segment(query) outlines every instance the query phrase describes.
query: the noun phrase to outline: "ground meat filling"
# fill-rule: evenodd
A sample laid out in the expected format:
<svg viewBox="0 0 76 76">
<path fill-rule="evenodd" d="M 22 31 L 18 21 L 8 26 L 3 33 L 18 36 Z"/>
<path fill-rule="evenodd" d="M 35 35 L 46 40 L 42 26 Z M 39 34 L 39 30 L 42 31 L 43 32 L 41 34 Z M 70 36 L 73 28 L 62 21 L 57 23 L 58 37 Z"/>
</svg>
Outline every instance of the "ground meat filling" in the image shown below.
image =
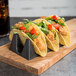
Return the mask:
<svg viewBox="0 0 76 76">
<path fill-rule="evenodd" d="M 39 35 L 38 38 L 34 39 L 33 40 L 39 48 L 39 49 L 44 51 L 46 48 L 44 42 Z"/>
<path fill-rule="evenodd" d="M 54 41 L 54 33 L 50 31 L 49 30 L 49 34 L 47 34 L 47 37 L 50 39 L 48 40 Z"/>
<path fill-rule="evenodd" d="M 67 35 L 67 31 L 64 26 L 60 26 L 62 27 L 59 27 L 59 31 L 62 35 L 66 36 Z"/>
</svg>

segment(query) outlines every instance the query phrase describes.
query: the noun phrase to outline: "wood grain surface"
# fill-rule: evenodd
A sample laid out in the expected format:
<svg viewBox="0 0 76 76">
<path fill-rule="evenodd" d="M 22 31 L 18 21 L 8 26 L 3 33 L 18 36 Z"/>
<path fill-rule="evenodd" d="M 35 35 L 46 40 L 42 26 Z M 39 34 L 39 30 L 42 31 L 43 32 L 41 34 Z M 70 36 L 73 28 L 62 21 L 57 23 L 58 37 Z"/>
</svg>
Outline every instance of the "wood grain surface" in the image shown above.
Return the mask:
<svg viewBox="0 0 76 76">
<path fill-rule="evenodd" d="M 40 75 L 42 73 L 46 70 L 53 65 L 62 58 L 69 53 L 74 49 L 76 48 L 76 19 L 71 19 L 73 20 L 70 20 L 66 22 L 69 27 L 71 35 L 71 43 L 70 47 L 66 47 L 64 46 L 59 49 L 59 52 L 54 52 L 52 51 L 48 53 L 46 57 L 42 58 L 43 57 L 37 57 L 31 60 L 27 60 L 23 58 L 15 53 L 9 50 L 10 43 L 7 44 L 0 47 L 0 61 L 8 64 L 16 67 L 23 70 L 30 72 L 34 74 Z"/>
</svg>

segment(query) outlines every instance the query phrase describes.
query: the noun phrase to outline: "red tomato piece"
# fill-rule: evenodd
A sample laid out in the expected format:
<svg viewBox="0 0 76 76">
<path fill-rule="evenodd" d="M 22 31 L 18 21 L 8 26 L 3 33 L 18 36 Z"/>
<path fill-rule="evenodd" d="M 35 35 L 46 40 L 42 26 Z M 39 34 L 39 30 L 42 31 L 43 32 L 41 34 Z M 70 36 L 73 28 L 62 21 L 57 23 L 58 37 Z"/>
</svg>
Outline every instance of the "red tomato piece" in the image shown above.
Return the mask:
<svg viewBox="0 0 76 76">
<path fill-rule="evenodd" d="M 22 26 L 18 28 L 21 30 L 25 30 L 26 28 Z"/>
<path fill-rule="evenodd" d="M 54 28 L 58 30 L 60 26 L 59 24 L 53 24 L 52 25 L 52 26 L 56 27 Z"/>
<path fill-rule="evenodd" d="M 33 36 L 34 33 L 36 37 L 37 35 L 37 33 L 34 27 L 30 32 Z"/>
<path fill-rule="evenodd" d="M 58 17 L 55 15 L 54 15 L 50 18 L 57 20 L 58 20 Z"/>
<path fill-rule="evenodd" d="M 35 37 L 36 36 L 39 34 L 35 33 Z"/>
<path fill-rule="evenodd" d="M 49 31 L 50 30 L 52 30 L 52 25 L 50 23 L 48 26 Z"/>
<path fill-rule="evenodd" d="M 25 30 L 22 31 L 25 33 L 27 33 L 27 31 Z"/>
</svg>

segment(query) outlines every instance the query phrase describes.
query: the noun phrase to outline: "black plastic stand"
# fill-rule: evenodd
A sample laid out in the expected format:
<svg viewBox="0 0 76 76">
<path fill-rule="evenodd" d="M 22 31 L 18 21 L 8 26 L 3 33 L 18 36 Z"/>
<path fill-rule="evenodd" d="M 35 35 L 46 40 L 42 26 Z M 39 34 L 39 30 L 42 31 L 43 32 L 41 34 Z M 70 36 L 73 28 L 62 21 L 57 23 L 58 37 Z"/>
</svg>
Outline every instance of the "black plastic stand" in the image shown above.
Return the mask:
<svg viewBox="0 0 76 76">
<path fill-rule="evenodd" d="M 26 39 L 26 41 L 24 45 L 24 47 L 22 44 L 18 34 L 14 34 L 11 44 L 9 49 L 14 52 L 23 57 L 29 60 L 34 58 L 38 56 L 35 52 L 32 45 L 31 41 L 28 39 Z"/>
<path fill-rule="evenodd" d="M 47 52 L 53 51 L 51 49 L 47 48 Z"/>
<path fill-rule="evenodd" d="M 59 44 L 59 47 L 63 47 L 64 45 Z"/>
</svg>

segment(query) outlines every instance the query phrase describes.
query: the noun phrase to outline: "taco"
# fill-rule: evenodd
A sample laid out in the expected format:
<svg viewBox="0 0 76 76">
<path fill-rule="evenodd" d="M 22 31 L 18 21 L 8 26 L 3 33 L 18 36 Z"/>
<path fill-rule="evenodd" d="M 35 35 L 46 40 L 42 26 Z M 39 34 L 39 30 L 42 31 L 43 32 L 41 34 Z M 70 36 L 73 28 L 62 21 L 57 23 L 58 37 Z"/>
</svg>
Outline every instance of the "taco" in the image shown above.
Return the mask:
<svg viewBox="0 0 76 76">
<path fill-rule="evenodd" d="M 50 16 L 44 18 L 51 24 L 51 25 L 55 27 L 59 36 L 59 43 L 68 47 L 68 45 L 69 47 L 71 43 L 70 38 L 70 34 L 69 29 L 66 23 L 65 24 L 65 19 L 63 18 L 61 18 L 55 15 Z"/>
<path fill-rule="evenodd" d="M 15 34 L 16 32 L 19 36 L 23 45 L 24 45 L 27 38 L 31 40 L 33 46 L 36 53 L 41 56 L 43 57 L 46 56 L 47 52 L 47 47 L 46 40 L 43 33 L 41 31 L 35 24 L 30 21 L 28 22 L 19 22 L 13 26 L 13 27 L 10 33 L 9 38 L 11 41 L 13 37 L 14 32 Z"/>
<path fill-rule="evenodd" d="M 52 50 L 57 52 L 59 49 L 59 40 L 58 35 L 55 28 L 52 26 L 51 25 L 49 22 L 44 19 L 37 19 L 32 22 L 37 25 L 41 30 L 44 34 L 47 42 L 47 47 Z"/>
</svg>

